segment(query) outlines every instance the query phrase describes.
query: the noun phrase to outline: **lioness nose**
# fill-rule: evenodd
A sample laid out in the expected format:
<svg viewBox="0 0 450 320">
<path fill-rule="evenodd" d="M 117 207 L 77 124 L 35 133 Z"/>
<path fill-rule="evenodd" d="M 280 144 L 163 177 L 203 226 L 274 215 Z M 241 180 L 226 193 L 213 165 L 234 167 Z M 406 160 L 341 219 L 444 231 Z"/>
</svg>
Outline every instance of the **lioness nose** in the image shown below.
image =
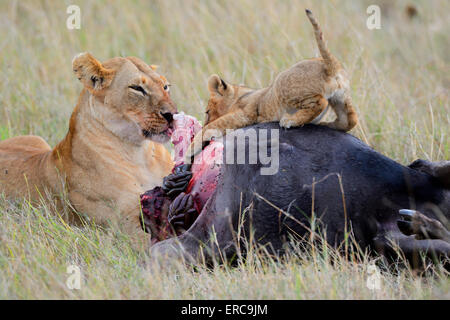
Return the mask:
<svg viewBox="0 0 450 320">
<path fill-rule="evenodd" d="M 168 123 L 171 123 L 173 120 L 173 114 L 169 112 L 165 113 L 162 113 L 161 111 L 161 115 L 166 119 Z"/>
</svg>

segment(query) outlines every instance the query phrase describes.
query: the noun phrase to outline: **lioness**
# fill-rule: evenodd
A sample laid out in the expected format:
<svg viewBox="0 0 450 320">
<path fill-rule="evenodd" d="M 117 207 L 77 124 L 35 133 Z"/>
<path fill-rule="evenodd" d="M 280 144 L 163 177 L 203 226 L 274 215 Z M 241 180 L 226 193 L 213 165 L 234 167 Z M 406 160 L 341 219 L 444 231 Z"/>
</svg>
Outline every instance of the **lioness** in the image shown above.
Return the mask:
<svg viewBox="0 0 450 320">
<path fill-rule="evenodd" d="M 82 53 L 74 58 L 72 63 L 74 73 L 84 86 L 70 120 L 68 134 L 53 150 L 42 138 L 35 136 L 24 136 L 14 137 L 0 142 L 0 193 L 4 193 L 8 198 L 28 197 L 32 200 L 37 200 L 45 188 L 54 194 L 61 193 L 65 184 L 70 202 L 77 211 L 84 213 L 98 224 L 111 222 L 122 226 L 124 231 L 136 238 L 143 238 L 144 233 L 139 224 L 140 203 L 139 195 L 145 191 L 161 184 L 162 178 L 170 173 L 173 163 L 168 150 L 160 143 L 168 141 L 171 130 L 172 116 L 177 110 L 169 95 L 169 84 L 166 79 L 138 58 L 132 57 L 125 58 L 117 57 L 101 63 L 88 53 Z M 76 215 L 72 213 L 71 221 L 76 221 Z"/>
<path fill-rule="evenodd" d="M 241 86 L 234 86 L 228 84 L 216 75 L 211 76 L 208 83 L 211 96 L 208 106 L 206 123 L 202 131 L 197 134 L 186 155 L 185 161 L 188 162 L 201 151 L 203 141 L 208 141 L 215 137 L 219 137 L 225 134 L 226 129 L 236 129 L 257 123 L 279 121 L 281 127 L 287 128 L 304 125 L 323 115 L 329 103 L 337 117 L 335 121 L 321 124 L 342 131 L 350 131 L 357 123 L 357 116 L 352 103 L 348 78 L 345 71 L 340 63 L 329 51 L 324 41 L 320 27 L 310 11 L 305 11 L 314 29 L 316 41 L 322 58 L 315 58 L 301 61 L 278 75 L 272 84 L 268 87 L 256 90 Z"/>
</svg>

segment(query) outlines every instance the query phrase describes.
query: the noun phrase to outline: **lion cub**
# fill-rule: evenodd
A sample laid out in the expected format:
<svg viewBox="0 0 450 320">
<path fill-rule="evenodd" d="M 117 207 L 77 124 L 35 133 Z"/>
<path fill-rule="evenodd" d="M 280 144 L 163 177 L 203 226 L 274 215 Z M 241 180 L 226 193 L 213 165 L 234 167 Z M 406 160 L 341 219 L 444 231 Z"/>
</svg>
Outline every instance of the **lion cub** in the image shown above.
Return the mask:
<svg viewBox="0 0 450 320">
<path fill-rule="evenodd" d="M 315 58 L 301 61 L 285 71 L 279 74 L 270 86 L 262 89 L 253 90 L 244 86 L 229 85 L 216 75 L 212 75 L 207 83 L 211 94 L 206 113 L 205 125 L 202 131 L 197 134 L 187 152 L 185 161 L 189 163 L 194 156 L 201 152 L 203 141 L 207 141 L 225 134 L 225 129 L 238 129 L 256 123 L 264 122 L 279 121 L 281 127 L 288 128 L 296 126 L 300 126 L 322 117 L 328 105 L 332 107 L 337 116 L 334 122 L 320 123 L 336 130 L 349 131 L 357 124 L 357 116 L 352 105 L 348 78 L 339 61 L 330 53 L 325 44 L 320 27 L 309 9 L 305 11 L 314 28 L 315 36 L 322 58 Z"/>
</svg>

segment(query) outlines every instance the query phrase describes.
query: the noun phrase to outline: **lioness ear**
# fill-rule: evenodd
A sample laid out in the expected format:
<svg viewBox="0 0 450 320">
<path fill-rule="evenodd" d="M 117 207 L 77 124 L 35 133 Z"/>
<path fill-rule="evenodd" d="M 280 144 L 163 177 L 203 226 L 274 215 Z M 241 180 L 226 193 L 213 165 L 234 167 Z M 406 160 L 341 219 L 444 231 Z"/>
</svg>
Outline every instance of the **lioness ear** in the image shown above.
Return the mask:
<svg viewBox="0 0 450 320">
<path fill-rule="evenodd" d="M 72 59 L 72 64 L 73 70 L 76 76 L 84 85 L 88 90 L 93 91 L 98 91 L 103 89 L 109 86 L 114 76 L 114 71 L 110 69 L 106 69 L 102 64 L 89 53 L 80 53 Z"/>
<path fill-rule="evenodd" d="M 211 75 L 208 81 L 208 88 L 211 93 L 219 93 L 220 95 L 224 95 L 228 93 L 231 88 L 230 84 L 229 86 L 223 79 L 221 79 L 218 75 L 215 74 Z"/>
</svg>

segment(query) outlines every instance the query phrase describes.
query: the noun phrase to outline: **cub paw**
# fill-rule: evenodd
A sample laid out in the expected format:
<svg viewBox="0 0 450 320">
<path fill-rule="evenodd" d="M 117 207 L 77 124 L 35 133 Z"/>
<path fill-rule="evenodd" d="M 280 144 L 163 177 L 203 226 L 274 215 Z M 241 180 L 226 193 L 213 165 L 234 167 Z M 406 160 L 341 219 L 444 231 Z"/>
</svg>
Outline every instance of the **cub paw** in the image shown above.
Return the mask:
<svg viewBox="0 0 450 320">
<path fill-rule="evenodd" d="M 281 119 L 279 123 L 282 128 L 284 128 L 288 129 L 295 125 L 293 120 L 288 119 L 284 118 L 282 119 Z"/>
</svg>

